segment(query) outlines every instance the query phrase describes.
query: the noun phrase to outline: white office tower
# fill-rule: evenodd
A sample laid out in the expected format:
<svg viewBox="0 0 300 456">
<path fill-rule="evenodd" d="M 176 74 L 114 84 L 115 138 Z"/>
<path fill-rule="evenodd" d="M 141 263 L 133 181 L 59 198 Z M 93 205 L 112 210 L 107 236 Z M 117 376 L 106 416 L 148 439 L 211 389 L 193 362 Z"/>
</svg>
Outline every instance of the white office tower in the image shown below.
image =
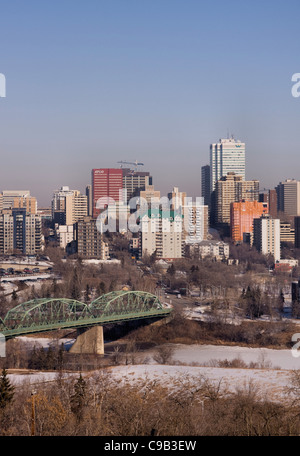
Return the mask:
<svg viewBox="0 0 300 456">
<path fill-rule="evenodd" d="M 270 254 L 274 256 L 275 262 L 280 260 L 280 219 L 273 219 L 268 215 L 264 215 L 261 217 L 253 220 L 253 232 L 254 236 L 253 243 L 257 250 L 266 255 Z"/>
<path fill-rule="evenodd" d="M 237 175 L 242 176 L 242 179 L 245 180 L 245 143 L 240 142 L 232 137 L 228 139 L 220 139 L 219 142 L 210 145 L 210 171 L 211 175 L 210 184 L 211 192 L 215 190 L 215 186 L 216 182 L 229 173 L 233 172 Z"/>
</svg>

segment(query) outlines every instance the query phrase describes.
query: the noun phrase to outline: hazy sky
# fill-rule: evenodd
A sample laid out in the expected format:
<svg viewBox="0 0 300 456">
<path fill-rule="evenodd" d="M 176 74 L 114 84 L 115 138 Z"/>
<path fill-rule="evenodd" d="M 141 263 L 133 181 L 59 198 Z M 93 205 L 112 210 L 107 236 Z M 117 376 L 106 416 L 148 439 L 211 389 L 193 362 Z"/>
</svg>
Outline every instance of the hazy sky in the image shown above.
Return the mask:
<svg viewBox="0 0 300 456">
<path fill-rule="evenodd" d="M 82 190 L 90 183 L 92 167 L 118 167 L 118 160 L 139 161 L 145 163 L 144 170 L 152 172 L 155 186 L 165 194 L 175 185 L 192 196 L 200 196 L 200 168 L 209 161 L 209 144 L 227 136 L 227 131 L 246 143 L 246 178 L 259 178 L 262 187 L 272 187 L 288 177 L 300 178 L 299 153 L 300 99 L 291 96 L 292 74 L 300 71 L 300 1 L 261 1 L 141 0 L 25 0 L 12 0 L 8 2 L 0 1 L 0 73 L 5 74 L 7 87 L 6 98 L 0 98 L 0 189 L 29 189 L 41 205 L 49 205 L 53 190 L 63 185 Z"/>
</svg>

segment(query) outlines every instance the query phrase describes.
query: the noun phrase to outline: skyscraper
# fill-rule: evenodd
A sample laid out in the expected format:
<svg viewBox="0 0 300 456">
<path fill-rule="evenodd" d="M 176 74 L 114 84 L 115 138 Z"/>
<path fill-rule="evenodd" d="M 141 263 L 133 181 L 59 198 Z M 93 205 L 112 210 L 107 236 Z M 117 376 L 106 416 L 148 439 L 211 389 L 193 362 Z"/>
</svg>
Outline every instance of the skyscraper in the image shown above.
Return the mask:
<svg viewBox="0 0 300 456">
<path fill-rule="evenodd" d="M 276 188 L 277 196 L 277 204 L 279 212 L 283 212 L 287 216 L 292 216 L 292 217 L 300 215 L 300 181 L 293 179 L 287 179 L 283 182 L 280 182 Z"/>
<path fill-rule="evenodd" d="M 240 142 L 232 137 L 228 139 L 220 139 L 218 143 L 214 143 L 210 145 L 210 190 L 211 192 L 215 190 L 216 182 L 229 173 L 233 172 L 237 175 L 242 176 L 242 179 L 245 180 L 245 143 Z"/>
<path fill-rule="evenodd" d="M 102 168 L 98 169 L 92 169 L 92 187 L 93 209 L 93 217 L 96 218 L 102 210 L 96 207 L 98 199 L 102 199 L 103 204 L 108 205 L 111 199 L 118 202 L 123 200 L 123 169 L 107 168 Z"/>
<path fill-rule="evenodd" d="M 225 176 L 216 182 L 215 195 L 214 220 L 216 224 L 230 224 L 230 206 L 232 202 L 247 201 L 257 201 L 259 197 L 259 180 L 244 181 L 241 176 L 235 175 L 232 171 Z"/>
<path fill-rule="evenodd" d="M 140 171 L 136 171 L 129 168 L 122 168 L 123 176 L 123 188 L 126 192 L 127 202 L 129 202 L 132 197 L 139 195 L 140 191 L 144 191 L 147 185 L 152 185 L 152 178 L 149 172 Z"/>
<path fill-rule="evenodd" d="M 52 215 L 54 223 L 58 223 L 60 225 L 71 225 L 81 218 L 87 216 L 88 207 L 87 196 L 82 194 L 81 194 L 79 190 L 70 190 L 68 186 L 64 186 L 59 190 L 58 190 L 53 193 L 52 204 Z"/>
</svg>

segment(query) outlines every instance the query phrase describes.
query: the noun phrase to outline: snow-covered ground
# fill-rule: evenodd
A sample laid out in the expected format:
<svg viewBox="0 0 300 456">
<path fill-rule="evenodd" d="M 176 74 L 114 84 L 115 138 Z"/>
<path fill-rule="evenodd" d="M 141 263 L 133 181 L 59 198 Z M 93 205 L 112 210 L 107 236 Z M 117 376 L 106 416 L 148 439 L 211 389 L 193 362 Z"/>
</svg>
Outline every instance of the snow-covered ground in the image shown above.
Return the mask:
<svg viewBox="0 0 300 456">
<path fill-rule="evenodd" d="M 201 364 L 208 364 L 214 360 L 231 360 L 238 358 L 245 362 L 247 365 L 252 362 L 255 363 L 263 364 L 268 367 L 284 369 L 300 369 L 300 357 L 294 357 L 293 353 L 291 349 L 279 349 L 257 348 L 233 346 L 209 345 L 175 345 L 175 352 L 173 357 L 175 361 L 177 361 L 188 364 L 194 363 Z"/>
<path fill-rule="evenodd" d="M 271 400 L 282 402 L 288 400 L 288 390 L 291 385 L 291 370 L 255 369 L 244 369 L 228 368 L 206 367 L 198 367 L 166 365 L 128 365 L 126 366 L 118 366 L 110 368 L 111 377 L 125 384 L 143 383 L 145 380 L 150 381 L 154 381 L 170 388 L 175 388 L 179 386 L 183 386 L 186 381 L 191 385 L 206 380 L 212 384 L 219 385 L 222 392 L 234 392 L 252 387 L 257 391 L 261 398 L 265 397 Z"/>
<path fill-rule="evenodd" d="M 203 379 L 216 384 L 221 382 L 221 390 L 233 392 L 242 388 L 247 388 L 251 382 L 264 398 L 266 395 L 269 399 L 283 401 L 288 398 L 287 392 L 291 384 L 291 375 L 293 370 L 300 368 L 300 357 L 294 357 L 290 349 L 282 350 L 233 346 L 203 345 L 173 345 L 175 350 L 170 365 L 161 365 L 154 361 L 154 349 L 139 353 L 136 361 L 140 364 L 132 365 L 121 365 L 109 368 L 112 379 L 131 384 L 154 380 L 172 388 L 181 385 L 183 381 L 198 382 Z M 31 385 L 42 382 L 54 381 L 57 374 L 52 372 L 38 372 L 25 375 L 10 374 L 11 381 L 17 385 L 25 381 Z M 216 360 L 231 360 L 238 358 L 248 364 L 253 362 L 265 368 L 229 368 L 217 367 Z M 58 341 L 52 339 L 40 338 L 21 337 L 25 342 L 33 344 L 35 343 L 46 347 L 50 344 L 64 342 L 68 350 L 72 344 L 74 339 L 62 339 Z"/>
</svg>

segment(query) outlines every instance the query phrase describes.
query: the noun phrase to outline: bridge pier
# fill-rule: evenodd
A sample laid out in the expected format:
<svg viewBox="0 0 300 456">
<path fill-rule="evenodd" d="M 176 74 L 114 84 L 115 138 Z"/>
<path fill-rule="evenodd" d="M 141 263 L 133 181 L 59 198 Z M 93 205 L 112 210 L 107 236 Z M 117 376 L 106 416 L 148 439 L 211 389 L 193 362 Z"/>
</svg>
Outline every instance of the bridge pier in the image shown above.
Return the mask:
<svg viewBox="0 0 300 456">
<path fill-rule="evenodd" d="M 81 328 L 77 329 L 77 337 L 75 342 L 69 351 L 72 353 L 78 353 L 93 354 L 104 355 L 104 343 L 103 330 L 103 326 L 97 325 L 99 326 L 94 326 L 90 328 Z"/>
</svg>

